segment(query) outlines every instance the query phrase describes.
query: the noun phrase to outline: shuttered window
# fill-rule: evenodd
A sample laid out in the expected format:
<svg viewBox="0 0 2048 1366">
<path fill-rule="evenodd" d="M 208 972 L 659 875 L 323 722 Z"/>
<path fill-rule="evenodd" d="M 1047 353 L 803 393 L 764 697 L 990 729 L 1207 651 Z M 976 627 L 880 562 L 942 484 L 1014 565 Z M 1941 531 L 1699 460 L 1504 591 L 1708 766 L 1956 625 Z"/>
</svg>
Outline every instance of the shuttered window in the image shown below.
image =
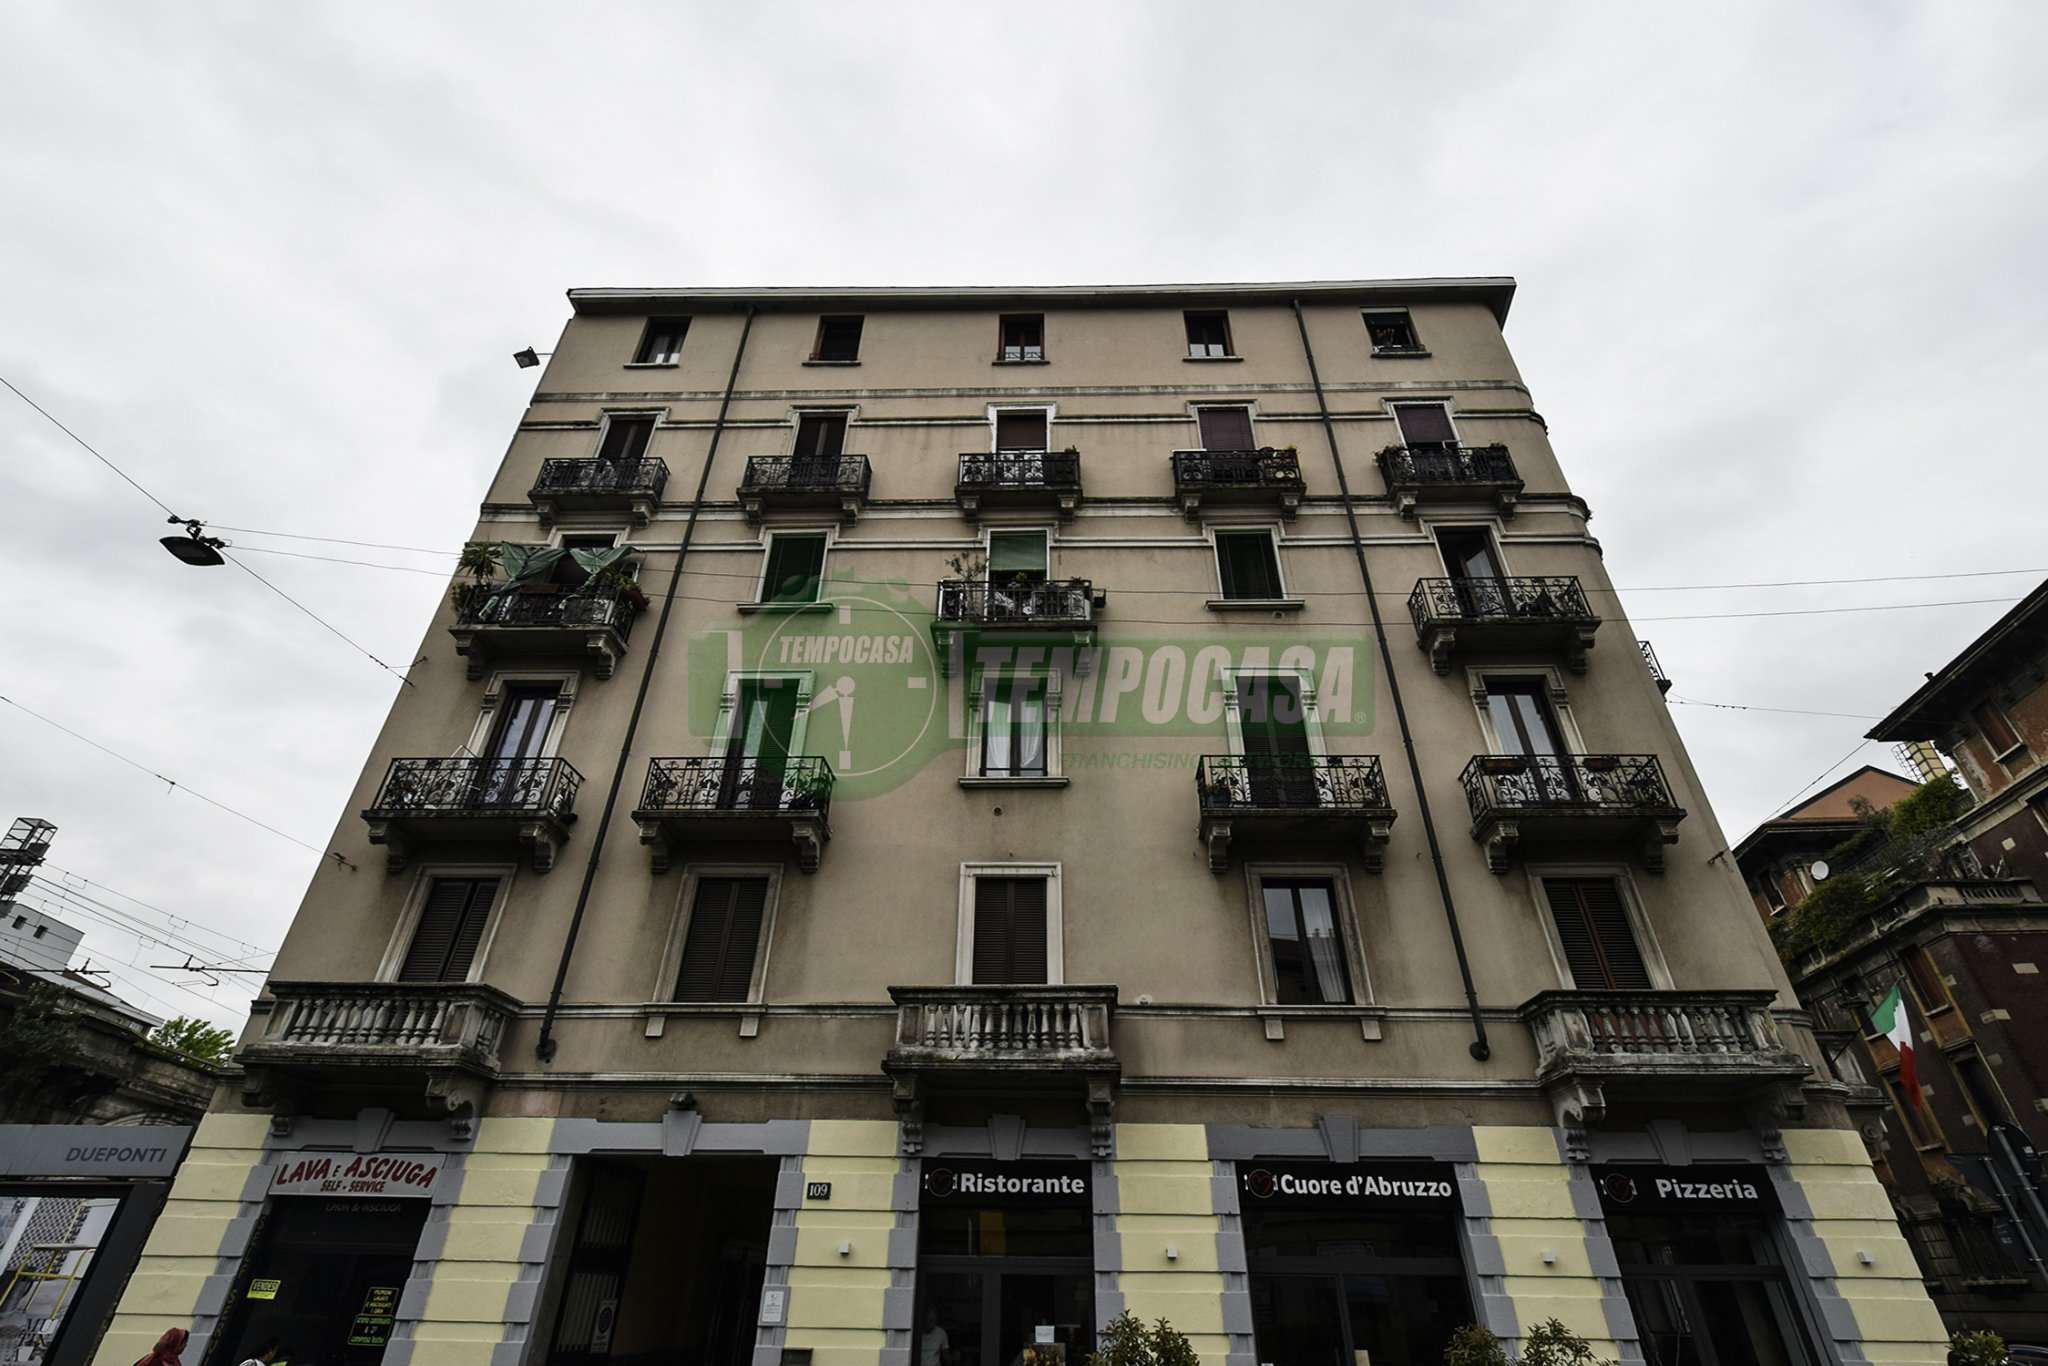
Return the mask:
<svg viewBox="0 0 2048 1366">
<path fill-rule="evenodd" d="M 1263 530 L 1249 531 L 1217 532 L 1215 538 L 1222 594 L 1225 599 L 1270 600 L 1281 598 L 1281 587 L 1276 547 L 1271 533 Z"/>
<path fill-rule="evenodd" d="M 1043 451 L 1048 449 L 1048 417 L 1046 409 L 1007 409 L 996 412 L 995 441 L 997 451 Z"/>
<path fill-rule="evenodd" d="M 778 534 L 771 537 L 761 592 L 762 602 L 802 603 L 818 601 L 827 538 L 821 534 Z"/>
<path fill-rule="evenodd" d="M 1047 883 L 1044 878 L 983 877 L 975 880 L 972 962 L 974 984 L 1042 984 L 1048 981 Z"/>
<path fill-rule="evenodd" d="M 1404 404 L 1396 406 L 1395 413 L 1404 444 L 1411 446 L 1435 447 L 1455 444 L 1456 438 L 1447 409 L 1443 404 Z"/>
<path fill-rule="evenodd" d="M 612 462 L 628 462 L 640 460 L 646 452 L 655 423 L 653 416 L 615 416 L 607 423 L 598 453 L 598 458 Z"/>
<path fill-rule="evenodd" d="M 1647 990 L 1653 984 L 1632 931 L 1618 884 L 1610 878 L 1563 879 L 1547 878 L 1542 881 L 1575 988 L 1583 990 Z"/>
<path fill-rule="evenodd" d="M 497 893 L 497 878 L 436 878 L 431 882 L 412 942 L 399 972 L 399 980 L 410 982 L 458 982 L 467 981 Z"/>
<path fill-rule="evenodd" d="M 1198 422 L 1204 449 L 1210 451 L 1230 451 L 1254 449 L 1254 436 L 1249 409 L 1241 407 L 1206 407 L 1197 410 Z"/>
<path fill-rule="evenodd" d="M 821 317 L 817 344 L 812 360 L 850 362 L 857 360 L 864 319 L 860 316 Z"/>
<path fill-rule="evenodd" d="M 705 878 L 699 881 L 690 915 L 676 993 L 678 1002 L 746 1001 L 749 996 L 767 892 L 766 878 Z"/>
</svg>

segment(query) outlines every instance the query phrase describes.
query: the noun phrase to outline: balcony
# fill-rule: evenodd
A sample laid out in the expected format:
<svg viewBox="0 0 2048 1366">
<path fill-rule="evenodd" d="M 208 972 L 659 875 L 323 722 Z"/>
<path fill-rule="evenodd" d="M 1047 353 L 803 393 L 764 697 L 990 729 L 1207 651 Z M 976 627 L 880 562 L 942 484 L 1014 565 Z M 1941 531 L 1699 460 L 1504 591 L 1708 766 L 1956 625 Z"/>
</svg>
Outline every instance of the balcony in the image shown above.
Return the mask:
<svg viewBox="0 0 2048 1366">
<path fill-rule="evenodd" d="M 1505 445 L 1481 446 L 1424 445 L 1387 447 L 1376 458 L 1397 512 L 1404 517 L 1413 517 L 1420 503 L 1491 503 L 1505 515 L 1512 515 L 1524 484 Z"/>
<path fill-rule="evenodd" d="M 676 846 L 696 839 L 722 846 L 741 841 L 787 842 L 794 846 L 796 864 L 803 872 L 816 872 L 830 836 L 829 815 L 835 775 L 826 759 L 816 756 L 788 756 L 777 759 L 703 756 L 653 759 L 646 784 L 633 815 L 657 875 L 671 868 Z"/>
<path fill-rule="evenodd" d="M 1095 1156 L 1109 1157 L 1115 1091 L 1121 1068 L 1109 1038 L 1119 991 L 1112 985 L 891 986 L 890 992 L 898 1007 L 897 1033 L 882 1065 L 893 1081 L 905 1154 L 921 1150 L 922 1103 L 933 1089 L 944 1086 L 1011 1097 L 1025 1091 L 1082 1090 L 1089 1113 Z"/>
<path fill-rule="evenodd" d="M 1292 448 L 1281 450 L 1265 448 L 1254 450 L 1194 450 L 1173 452 L 1172 459 L 1175 487 L 1183 512 L 1193 518 L 1207 505 L 1276 507 L 1287 518 L 1297 514 L 1304 485 L 1297 452 Z"/>
<path fill-rule="evenodd" d="M 1448 674 L 1457 655 L 1490 652 L 1559 656 L 1573 672 L 1583 672 L 1601 618 L 1593 613 L 1576 576 L 1419 580 L 1409 598 L 1409 609 L 1421 646 L 1437 674 Z"/>
<path fill-rule="evenodd" d="M 1095 621 L 1106 602 L 1087 579 L 1039 580 L 1020 578 L 1007 583 L 993 583 L 985 579 L 946 579 L 938 582 L 935 614 L 931 630 L 941 673 L 950 676 L 959 662 L 955 654 L 970 655 L 983 631 L 1018 637 L 1013 643 L 1035 642 L 1055 647 L 1080 648 L 1092 643 Z M 1077 657 L 1077 671 L 1084 669 Z"/>
<path fill-rule="evenodd" d="M 1537 1053 L 1537 1082 L 1550 1096 L 1568 1140 L 1606 1117 L 1610 1101 L 1664 1106 L 1673 1101 L 1755 1107 L 1760 1115 L 1801 1104 L 1800 1084 L 1808 1076 L 1811 1064 L 1784 1043 L 1772 1011 L 1774 991 L 1551 991 L 1541 992 L 1520 1007 L 1520 1016 L 1531 1032 Z"/>
<path fill-rule="evenodd" d="M 422 1083 L 423 1094 L 465 1126 L 499 1071 L 499 1048 L 521 1004 L 497 989 L 479 983 L 291 982 L 273 980 L 266 985 L 271 1004 L 263 1033 L 243 1047 L 236 1058 L 244 1070 L 244 1099 L 252 1105 L 277 1104 L 289 1090 L 361 1082 L 387 1086 L 396 1078 Z"/>
<path fill-rule="evenodd" d="M 870 461 L 863 455 L 826 455 L 750 457 L 736 496 L 750 521 L 759 521 L 766 513 L 785 510 L 807 511 L 834 510 L 843 521 L 852 522 L 863 508 L 869 492 L 871 477 Z"/>
<path fill-rule="evenodd" d="M 548 872 L 576 817 L 573 808 L 583 775 L 560 758 L 513 759 L 457 758 L 396 758 L 370 807 L 363 811 L 371 843 L 385 847 L 389 872 L 401 872 L 412 850 L 427 844 L 518 845 L 527 851 L 535 872 Z"/>
<path fill-rule="evenodd" d="M 1675 805 L 1656 755 L 1588 755 L 1560 756 L 1481 755 L 1473 758 L 1460 775 L 1471 813 L 1473 838 L 1483 844 L 1490 869 L 1503 873 L 1517 853 L 1546 854 L 1589 844 L 1625 844 L 1635 846 L 1646 869 L 1662 872 L 1664 846 L 1678 841 L 1677 827 L 1687 813 Z"/>
<path fill-rule="evenodd" d="M 456 591 L 454 623 L 449 628 L 459 654 L 468 660 L 467 677 L 480 680 L 493 659 L 577 656 L 591 658 L 598 678 L 610 678 L 625 652 L 631 628 L 643 600 L 634 592 L 583 592 L 550 585 L 501 591 L 503 585 L 465 584 Z"/>
<path fill-rule="evenodd" d="M 1645 666 L 1661 695 L 1668 694 L 1674 684 L 1665 672 L 1650 642 L 1645 640 L 1638 640 L 1638 648 Z"/>
<path fill-rule="evenodd" d="M 1212 873 L 1227 871 L 1234 846 L 1248 845 L 1262 853 L 1335 842 L 1352 847 L 1369 871 L 1380 872 L 1394 817 L 1380 762 L 1376 756 L 1270 755 L 1204 755 L 1196 773 L 1200 837 L 1206 847 Z"/>
<path fill-rule="evenodd" d="M 960 456 L 956 485 L 956 501 L 963 512 L 974 517 L 984 508 L 1054 509 L 1063 517 L 1073 515 L 1082 497 L 1080 455 L 1072 449 L 1064 451 L 1006 451 L 994 453 L 965 453 Z"/>
<path fill-rule="evenodd" d="M 545 526 L 553 523 L 563 512 L 625 512 L 637 527 L 648 525 L 658 508 L 670 473 L 664 461 L 653 458 L 617 461 L 592 458 L 572 459 L 546 459 L 528 496 Z"/>
</svg>

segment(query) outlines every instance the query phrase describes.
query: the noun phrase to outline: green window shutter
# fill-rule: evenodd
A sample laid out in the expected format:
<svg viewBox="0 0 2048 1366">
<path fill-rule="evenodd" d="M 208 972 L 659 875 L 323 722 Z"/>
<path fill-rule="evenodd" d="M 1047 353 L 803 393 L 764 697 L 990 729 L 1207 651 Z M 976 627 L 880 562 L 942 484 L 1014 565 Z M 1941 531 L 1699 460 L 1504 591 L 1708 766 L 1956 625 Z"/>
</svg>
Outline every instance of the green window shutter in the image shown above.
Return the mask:
<svg viewBox="0 0 2048 1366">
<path fill-rule="evenodd" d="M 1019 574 L 1042 580 L 1048 571 L 1046 538 L 1044 532 L 995 532 L 990 536 L 989 571 L 992 580 L 1003 581 Z"/>
<path fill-rule="evenodd" d="M 466 980 L 486 926 L 497 888 L 497 879 L 450 879 L 436 879 L 431 885 L 410 946 L 399 973 L 399 980 L 411 982 L 458 982 Z"/>
<path fill-rule="evenodd" d="M 743 1001 L 748 998 L 765 904 L 766 879 L 707 878 L 700 881 L 690 915 L 676 992 L 678 1001 Z"/>
<path fill-rule="evenodd" d="M 824 535 L 776 535 L 771 540 L 762 588 L 762 601 L 793 603 L 818 601 L 826 543 Z"/>
<path fill-rule="evenodd" d="M 1277 553 L 1271 534 L 1263 531 L 1217 533 L 1216 540 L 1223 594 L 1226 599 L 1268 600 L 1280 598 L 1281 594 Z"/>
</svg>

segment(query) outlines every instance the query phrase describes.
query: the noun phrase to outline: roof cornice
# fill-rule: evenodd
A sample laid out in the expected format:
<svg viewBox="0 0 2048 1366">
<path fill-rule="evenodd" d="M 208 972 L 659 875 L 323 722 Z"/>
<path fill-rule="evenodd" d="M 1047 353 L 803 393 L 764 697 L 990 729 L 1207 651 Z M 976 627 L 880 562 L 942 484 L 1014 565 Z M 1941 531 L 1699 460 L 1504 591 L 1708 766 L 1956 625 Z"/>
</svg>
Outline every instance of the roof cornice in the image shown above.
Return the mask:
<svg viewBox="0 0 2048 1366">
<path fill-rule="evenodd" d="M 1953 718 L 1933 715 L 1937 709 L 1951 710 L 1954 704 L 1943 704 L 1943 696 L 1948 690 L 1969 681 L 1969 674 L 1992 657 L 1993 653 L 2028 626 L 2044 606 L 2048 606 L 2048 581 L 2041 583 L 1939 671 L 1928 675 L 1928 681 L 1867 732 L 1866 739 L 1882 740 L 1934 739 L 1948 729 Z"/>
</svg>

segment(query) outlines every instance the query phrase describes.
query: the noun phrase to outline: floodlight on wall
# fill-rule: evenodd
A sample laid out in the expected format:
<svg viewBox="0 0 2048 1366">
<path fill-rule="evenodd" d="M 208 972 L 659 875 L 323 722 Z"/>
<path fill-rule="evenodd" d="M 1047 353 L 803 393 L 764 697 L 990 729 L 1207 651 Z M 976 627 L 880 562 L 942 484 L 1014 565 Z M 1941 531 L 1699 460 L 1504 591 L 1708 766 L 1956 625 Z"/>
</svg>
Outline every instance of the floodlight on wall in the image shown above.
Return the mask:
<svg viewBox="0 0 2048 1366">
<path fill-rule="evenodd" d="M 168 519 L 173 525 L 183 521 L 187 534 L 162 537 L 159 541 L 172 555 L 184 564 L 195 567 L 219 566 L 226 562 L 219 550 L 227 544 L 222 539 L 203 535 L 203 523 L 174 516 Z"/>
<path fill-rule="evenodd" d="M 513 358 L 518 367 L 523 369 L 538 367 L 543 356 L 551 356 L 553 352 L 538 352 L 534 348 L 528 347 L 513 353 Z"/>
</svg>

